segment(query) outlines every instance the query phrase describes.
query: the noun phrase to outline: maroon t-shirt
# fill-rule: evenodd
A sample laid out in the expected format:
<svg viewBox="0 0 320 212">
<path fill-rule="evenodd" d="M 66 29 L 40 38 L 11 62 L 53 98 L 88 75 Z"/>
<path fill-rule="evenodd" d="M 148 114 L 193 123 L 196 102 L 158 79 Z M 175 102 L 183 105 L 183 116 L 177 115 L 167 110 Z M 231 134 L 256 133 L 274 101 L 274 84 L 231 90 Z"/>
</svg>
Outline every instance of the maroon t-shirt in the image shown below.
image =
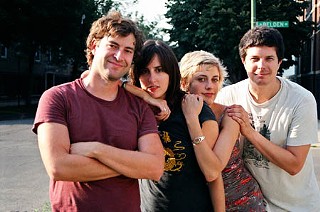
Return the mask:
<svg viewBox="0 0 320 212">
<path fill-rule="evenodd" d="M 118 95 L 114 101 L 106 101 L 96 97 L 87 92 L 83 85 L 81 79 L 75 81 L 54 87 L 44 92 L 40 100 L 32 130 L 37 134 L 37 128 L 41 123 L 48 122 L 53 122 L 62 124 L 68 127 L 71 143 L 90 141 L 97 141 L 123 149 L 135 151 L 138 149 L 138 138 L 146 134 L 158 132 L 156 122 L 153 113 L 147 104 L 141 99 L 134 96 L 123 89 L 119 88 Z M 122 176 L 102 180 L 89 182 L 80 182 L 50 181 L 50 199 L 53 206 L 54 210 L 63 211 L 140 211 L 140 200 L 138 180 Z"/>
</svg>

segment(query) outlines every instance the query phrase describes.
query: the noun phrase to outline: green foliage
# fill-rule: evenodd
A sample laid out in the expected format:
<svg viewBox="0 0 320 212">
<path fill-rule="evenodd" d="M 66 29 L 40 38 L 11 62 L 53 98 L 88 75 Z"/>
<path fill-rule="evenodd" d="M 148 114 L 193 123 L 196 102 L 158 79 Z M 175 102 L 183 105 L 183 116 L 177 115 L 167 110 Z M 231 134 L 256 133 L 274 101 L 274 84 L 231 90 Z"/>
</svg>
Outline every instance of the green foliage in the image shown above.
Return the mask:
<svg viewBox="0 0 320 212">
<path fill-rule="evenodd" d="M 186 53 L 192 51 L 201 49 L 211 52 L 220 58 L 228 69 L 231 82 L 239 81 L 247 76 L 239 57 L 238 50 L 238 45 L 241 38 L 246 31 L 250 29 L 251 24 L 250 1 L 244 0 L 232 1 L 234 0 L 168 0 L 167 6 L 168 10 L 165 15 L 170 21 L 172 28 L 166 32 L 170 34 L 170 42 L 174 44 L 173 47 L 178 58 L 180 58 Z M 300 22 L 299 17 L 303 15 L 303 9 L 307 8 L 309 3 L 305 1 L 281 0 L 283 1 L 273 0 L 257 0 L 256 5 L 256 11 L 257 21 L 289 21 L 289 28 L 278 28 L 284 38 L 286 50 L 285 55 L 285 59 L 279 72 L 280 76 L 283 72 L 282 68 L 286 69 L 294 64 L 292 57 L 301 55 L 302 51 L 302 45 L 309 37 L 313 29 L 313 23 L 308 21 Z"/>
<path fill-rule="evenodd" d="M 200 27 L 202 31 L 197 33 L 197 37 L 199 44 L 203 50 L 211 52 L 220 58 L 227 67 L 229 71 L 230 78 L 233 82 L 237 79 L 244 78 L 245 72 L 242 67 L 240 58 L 239 58 L 237 46 L 241 37 L 250 27 L 250 3 L 247 1 L 244 2 L 240 1 L 224 0 L 226 1 L 210 1 L 205 10 L 204 10 L 200 19 Z"/>
<path fill-rule="evenodd" d="M 310 37 L 314 28 L 314 23 L 311 21 L 305 21 L 301 22 L 299 19 L 303 14 L 303 10 L 309 7 L 309 1 L 300 1 L 284 0 L 280 1 L 274 0 L 260 0 L 257 4 L 257 21 L 289 21 L 289 28 L 278 28 L 284 38 L 285 48 L 285 59 L 281 66 L 281 68 L 279 71 L 279 75 L 283 75 L 283 69 L 287 69 L 297 63 L 292 58 L 292 56 L 298 57 L 302 54 L 303 50 L 303 45 Z"/>
<path fill-rule="evenodd" d="M 50 202 L 46 202 L 41 208 L 33 210 L 33 212 L 51 212 L 51 207 Z"/>
<path fill-rule="evenodd" d="M 170 20 L 169 22 L 173 27 L 166 32 L 170 35 L 170 41 L 176 44 L 173 48 L 178 58 L 180 58 L 186 53 L 198 49 L 198 41 L 196 38 L 196 34 L 199 29 L 199 21 L 201 14 L 203 10 L 209 2 L 209 0 L 168 0 L 167 5 L 168 10 L 165 16 Z"/>
</svg>

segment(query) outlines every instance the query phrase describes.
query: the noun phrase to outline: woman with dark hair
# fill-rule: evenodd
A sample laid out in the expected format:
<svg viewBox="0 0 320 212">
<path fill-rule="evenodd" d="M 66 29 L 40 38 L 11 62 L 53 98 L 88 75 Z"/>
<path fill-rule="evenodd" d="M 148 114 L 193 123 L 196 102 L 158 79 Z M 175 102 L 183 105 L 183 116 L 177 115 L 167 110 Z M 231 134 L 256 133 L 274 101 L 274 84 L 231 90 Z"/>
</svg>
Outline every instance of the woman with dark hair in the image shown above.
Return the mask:
<svg viewBox="0 0 320 212">
<path fill-rule="evenodd" d="M 123 86 L 129 91 L 141 97 L 147 92 L 153 99 L 161 99 L 167 102 L 171 113 L 169 117 L 165 117 L 166 120 L 158 121 L 158 129 L 164 149 L 165 156 L 165 160 L 164 174 L 158 182 L 151 180 L 140 180 L 141 200 L 141 207 L 142 211 L 211 211 L 223 211 L 225 206 L 223 185 L 220 171 L 215 170 L 219 162 L 216 156 L 212 151 L 215 142 L 218 135 L 218 125 L 214 115 L 210 108 L 205 104 L 200 96 L 187 94 L 180 89 L 180 82 L 181 78 L 177 59 L 169 46 L 162 41 L 148 40 L 143 46 L 140 60 L 137 61 L 134 68 L 130 74 L 131 79 L 134 85 L 141 88 L 146 92 L 142 92 L 134 86 L 124 83 Z M 208 182 L 214 184 L 209 191 Z M 213 198 L 213 204 L 211 200 L 210 193 Z"/>
</svg>

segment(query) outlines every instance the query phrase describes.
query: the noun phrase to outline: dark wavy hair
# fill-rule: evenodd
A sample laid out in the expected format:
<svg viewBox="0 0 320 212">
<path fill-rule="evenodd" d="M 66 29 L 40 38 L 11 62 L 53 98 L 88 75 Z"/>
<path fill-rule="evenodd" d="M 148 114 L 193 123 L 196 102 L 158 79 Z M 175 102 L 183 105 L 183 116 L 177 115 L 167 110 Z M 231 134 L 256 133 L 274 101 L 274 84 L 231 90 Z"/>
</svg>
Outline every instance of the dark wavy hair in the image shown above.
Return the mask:
<svg viewBox="0 0 320 212">
<path fill-rule="evenodd" d="M 175 104 L 180 104 L 184 93 L 180 88 L 180 82 L 181 78 L 178 61 L 174 53 L 170 47 L 165 42 L 158 40 L 147 40 L 144 44 L 142 48 L 140 57 L 135 64 L 133 69 L 130 72 L 130 77 L 134 85 L 138 87 L 142 87 L 140 83 L 139 78 L 142 74 L 142 70 L 146 68 L 156 54 L 158 56 L 163 70 L 165 72 L 169 75 L 169 84 L 168 88 L 166 92 L 166 100 L 171 110 L 177 105 Z"/>
<path fill-rule="evenodd" d="M 271 28 L 264 26 L 258 26 L 260 27 L 255 27 L 246 32 L 245 34 L 240 41 L 239 46 L 239 52 L 240 58 L 244 59 L 246 56 L 246 52 L 248 48 L 256 46 L 262 46 L 275 47 L 276 49 L 276 53 L 279 61 L 283 59 L 284 57 L 284 45 L 283 38 L 281 34 L 277 29 Z"/>
</svg>

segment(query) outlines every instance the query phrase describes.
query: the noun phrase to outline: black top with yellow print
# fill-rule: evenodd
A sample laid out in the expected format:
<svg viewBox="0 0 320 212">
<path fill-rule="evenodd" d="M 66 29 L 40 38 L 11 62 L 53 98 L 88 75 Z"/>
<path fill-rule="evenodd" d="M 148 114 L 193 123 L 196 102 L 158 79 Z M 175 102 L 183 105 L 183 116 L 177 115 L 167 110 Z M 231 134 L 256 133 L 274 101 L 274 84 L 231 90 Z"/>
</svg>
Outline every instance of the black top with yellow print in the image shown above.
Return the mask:
<svg viewBox="0 0 320 212">
<path fill-rule="evenodd" d="M 165 171 L 159 182 L 148 180 L 141 180 L 141 191 L 142 211 L 205 211 L 213 211 L 212 204 L 210 199 L 209 192 L 205 178 L 202 173 L 198 164 L 196 158 L 186 122 L 181 107 L 172 112 L 168 120 L 161 122 L 158 129 L 159 131 L 161 140 L 164 147 L 165 159 Z M 208 120 L 216 120 L 215 116 L 207 104 L 205 103 L 199 116 L 200 124 Z"/>
</svg>

